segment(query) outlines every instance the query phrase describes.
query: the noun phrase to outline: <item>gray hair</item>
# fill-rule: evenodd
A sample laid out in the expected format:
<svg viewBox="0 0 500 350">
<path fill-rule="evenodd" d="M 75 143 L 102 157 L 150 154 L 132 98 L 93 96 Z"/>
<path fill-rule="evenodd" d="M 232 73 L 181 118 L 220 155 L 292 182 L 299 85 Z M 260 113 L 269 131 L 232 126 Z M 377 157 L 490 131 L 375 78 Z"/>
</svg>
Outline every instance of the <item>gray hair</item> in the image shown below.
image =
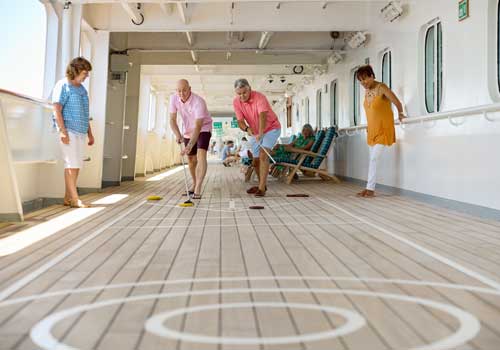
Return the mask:
<svg viewBox="0 0 500 350">
<path fill-rule="evenodd" d="M 311 125 L 309 124 L 305 124 L 303 127 L 303 129 L 306 129 L 310 130 L 311 133 L 314 134 L 314 131 Z"/>
<path fill-rule="evenodd" d="M 237 89 L 246 87 L 250 88 L 250 85 L 247 79 L 241 78 L 239 79 L 237 79 L 234 84 L 234 88 Z"/>
</svg>

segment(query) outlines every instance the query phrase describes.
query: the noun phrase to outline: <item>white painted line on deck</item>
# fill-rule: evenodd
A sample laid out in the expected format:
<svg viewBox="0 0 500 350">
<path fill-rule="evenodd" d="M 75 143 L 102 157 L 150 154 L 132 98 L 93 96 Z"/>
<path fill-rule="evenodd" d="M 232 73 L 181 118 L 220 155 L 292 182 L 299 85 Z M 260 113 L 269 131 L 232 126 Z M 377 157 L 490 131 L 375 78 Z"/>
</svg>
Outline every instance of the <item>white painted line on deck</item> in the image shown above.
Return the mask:
<svg viewBox="0 0 500 350">
<path fill-rule="evenodd" d="M 294 303 L 282 302 L 247 302 L 243 303 L 231 303 L 202 305 L 191 307 L 177 309 L 157 314 L 147 320 L 144 327 L 148 332 L 158 336 L 188 342 L 208 344 L 241 345 L 277 345 L 316 341 L 334 338 L 352 333 L 366 325 L 366 320 L 358 313 L 343 308 L 313 304 Z M 222 336 L 220 337 L 201 335 L 185 332 L 180 332 L 170 328 L 165 325 L 169 319 L 183 315 L 191 314 L 195 312 L 215 310 L 249 308 L 260 308 L 264 309 L 275 308 L 285 308 L 309 310 L 315 310 L 340 315 L 347 321 L 343 324 L 328 331 L 288 336 L 264 337 L 236 337 Z"/>
<path fill-rule="evenodd" d="M 224 227 L 232 227 L 255 226 L 262 226 L 266 227 L 277 226 L 283 227 L 284 226 L 294 226 L 317 225 L 333 225 L 337 226 L 344 225 L 353 225 L 363 223 L 361 222 L 341 222 L 325 221 L 321 222 L 317 221 L 315 222 L 309 222 L 297 223 L 293 222 L 273 223 L 249 223 L 245 224 L 241 223 L 229 224 L 215 224 L 193 225 L 180 225 L 176 224 L 172 225 L 149 225 L 133 226 L 129 225 L 125 226 L 114 226 L 114 228 L 127 228 L 140 229 L 144 228 L 148 229 L 171 228 L 198 228 L 217 227 L 215 228 Z M 256 217 L 260 219 L 262 217 Z"/>
<path fill-rule="evenodd" d="M 94 293 L 103 290 L 108 290 L 157 286 L 187 285 L 208 283 L 209 284 L 217 283 L 252 282 L 281 281 L 330 281 L 328 282 L 340 281 L 370 284 L 383 284 L 403 285 L 421 287 L 429 287 L 446 289 L 464 291 L 489 295 L 500 297 L 500 292 L 494 289 L 475 286 L 438 282 L 415 280 L 391 279 L 337 276 L 254 276 L 248 277 L 221 277 L 167 280 L 161 280 L 100 285 L 73 289 L 69 289 L 54 291 L 15 298 L 0 302 L 0 308 L 27 302 L 72 294 Z"/>
<path fill-rule="evenodd" d="M 16 292 L 47 271 L 70 255 L 103 232 L 115 223 L 129 214 L 145 203 L 147 201 L 141 201 L 141 202 L 131 207 L 120 215 L 119 215 L 112 220 L 105 224 L 93 233 L 66 250 L 62 253 L 49 261 L 34 271 L 30 273 L 2 291 L 0 293 L 0 302 L 4 300 L 14 293 Z"/>
<path fill-rule="evenodd" d="M 305 199 L 307 200 L 293 201 L 284 201 L 280 204 L 276 205 L 267 205 L 267 201 L 247 202 L 248 203 L 243 202 L 242 205 L 245 207 L 238 207 L 231 210 L 229 209 L 212 208 L 204 207 L 206 203 L 194 201 L 195 205 L 192 207 L 181 207 L 177 204 L 159 204 L 148 202 L 147 205 L 161 207 L 170 208 L 174 208 L 186 210 L 198 210 L 218 212 L 235 213 L 241 212 L 254 211 L 245 206 L 259 205 L 263 205 L 267 209 L 275 209 L 273 210 L 278 211 L 283 207 L 295 204 L 309 201 L 313 201 L 315 199 Z M 209 203 L 212 205 L 215 203 Z"/>
<path fill-rule="evenodd" d="M 129 302 L 134 302 L 192 296 L 220 295 L 257 293 L 261 294 L 278 293 L 310 293 L 326 295 L 349 295 L 393 300 L 417 304 L 444 312 L 455 318 L 459 324 L 458 330 L 446 337 L 428 344 L 411 348 L 411 350 L 438 350 L 451 349 L 464 344 L 474 338 L 480 332 L 480 323 L 475 316 L 455 306 L 422 298 L 396 294 L 356 290 L 347 290 L 316 288 L 232 288 L 230 289 L 213 289 L 142 295 L 101 301 L 96 303 L 81 305 L 59 311 L 48 316 L 39 322 L 31 329 L 30 336 L 34 343 L 45 349 L 57 349 L 74 350 L 75 348 L 61 342 L 53 336 L 52 329 L 58 323 L 67 318 L 86 312 L 109 306 L 118 305 Z M 184 334 L 184 341 L 190 341 L 197 342 L 197 339 L 189 339 L 189 334 Z M 224 344 L 224 338 L 220 337 L 218 344 Z M 237 344 L 237 338 L 233 338 L 231 344 Z"/>
<path fill-rule="evenodd" d="M 413 248 L 433 258 L 442 263 L 447 265 L 468 276 L 478 280 L 482 283 L 494 288 L 500 291 L 500 283 L 475 271 L 434 252 L 392 232 L 380 226 L 373 223 L 362 217 L 358 216 L 339 206 L 321 198 L 316 199 L 332 207 L 345 213 L 355 219 L 360 221 L 393 238 L 412 247 Z M 370 233 L 366 233 L 375 237 L 377 234 Z"/>
</svg>

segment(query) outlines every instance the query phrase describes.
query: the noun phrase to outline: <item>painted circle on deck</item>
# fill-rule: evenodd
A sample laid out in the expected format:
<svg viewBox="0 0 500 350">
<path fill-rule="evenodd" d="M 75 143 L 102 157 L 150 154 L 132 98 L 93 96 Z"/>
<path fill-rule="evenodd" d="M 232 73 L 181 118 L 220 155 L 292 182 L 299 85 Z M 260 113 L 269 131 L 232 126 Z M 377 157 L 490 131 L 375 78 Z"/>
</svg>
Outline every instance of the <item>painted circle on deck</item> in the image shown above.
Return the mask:
<svg viewBox="0 0 500 350">
<path fill-rule="evenodd" d="M 469 313 L 452 305 L 421 298 L 397 294 L 356 290 L 344 290 L 321 288 L 235 288 L 231 289 L 214 289 L 144 295 L 107 300 L 91 304 L 82 305 L 60 311 L 50 315 L 42 320 L 33 327 L 30 334 L 34 343 L 45 349 L 76 349 L 56 339 L 51 332 L 52 328 L 59 322 L 69 317 L 74 316 L 80 313 L 95 310 L 103 307 L 117 305 L 129 302 L 193 296 L 259 293 L 308 293 L 332 295 L 345 295 L 386 299 L 414 303 L 446 313 L 455 318 L 459 324 L 459 328 L 451 335 L 435 342 L 410 349 L 413 350 L 438 350 L 451 349 L 461 345 L 473 339 L 479 332 L 480 324 L 476 317 Z M 219 278 L 208 279 L 214 281 L 225 280 Z M 143 283 L 135 283 L 136 288 Z M 247 278 L 255 281 L 259 278 Z M 425 281 L 418 284 L 424 285 Z M 143 285 L 149 285 L 146 281 Z M 214 307 L 220 307 L 217 303 Z M 240 281 L 246 278 L 239 278 Z M 406 283 L 401 281 L 399 283 Z"/>
<path fill-rule="evenodd" d="M 146 330 L 158 336 L 189 342 L 212 344 L 235 345 L 263 345 L 292 344 L 304 342 L 317 341 L 341 336 L 354 332 L 363 327 L 366 323 L 365 319 L 359 314 L 349 310 L 341 308 L 314 304 L 274 302 L 248 302 L 244 303 L 236 303 L 205 305 L 178 309 L 155 315 L 146 321 L 145 326 Z M 339 315 L 346 319 L 347 322 L 341 326 L 328 331 L 291 336 L 281 337 L 220 337 L 200 335 L 186 332 L 180 332 L 169 328 L 164 325 L 166 321 L 175 317 L 205 311 L 230 309 L 255 308 L 285 308 L 311 310 L 316 310 Z"/>
</svg>

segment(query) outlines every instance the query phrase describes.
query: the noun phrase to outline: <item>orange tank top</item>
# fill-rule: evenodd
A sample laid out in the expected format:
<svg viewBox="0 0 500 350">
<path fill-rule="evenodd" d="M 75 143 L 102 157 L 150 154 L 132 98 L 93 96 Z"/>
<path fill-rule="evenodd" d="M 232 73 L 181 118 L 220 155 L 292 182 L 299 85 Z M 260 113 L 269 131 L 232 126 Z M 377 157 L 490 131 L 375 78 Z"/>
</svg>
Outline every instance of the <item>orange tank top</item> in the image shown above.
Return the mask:
<svg viewBox="0 0 500 350">
<path fill-rule="evenodd" d="M 394 123 L 394 118 L 390 100 L 382 94 L 380 92 L 380 83 L 375 89 L 375 96 L 370 100 L 368 94 L 365 95 L 364 106 L 367 118 L 367 143 L 371 146 L 378 144 L 389 146 L 396 142 Z"/>
</svg>

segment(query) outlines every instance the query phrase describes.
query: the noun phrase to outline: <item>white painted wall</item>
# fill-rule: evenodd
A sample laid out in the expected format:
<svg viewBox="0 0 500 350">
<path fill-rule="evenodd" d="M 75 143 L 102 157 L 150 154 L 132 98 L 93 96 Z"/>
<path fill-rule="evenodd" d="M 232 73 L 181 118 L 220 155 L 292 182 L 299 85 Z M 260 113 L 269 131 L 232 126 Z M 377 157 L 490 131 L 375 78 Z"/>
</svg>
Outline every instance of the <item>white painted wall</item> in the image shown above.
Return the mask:
<svg viewBox="0 0 500 350">
<path fill-rule="evenodd" d="M 139 108 L 135 171 L 136 175 L 149 174 L 171 166 L 180 162 L 180 159 L 177 151 L 177 146 L 169 125 L 168 114 L 168 100 L 169 96 L 164 93 L 158 93 L 156 101 L 156 119 L 155 128 L 149 131 L 148 126 L 150 95 L 151 87 L 151 77 L 147 75 L 141 75 L 140 82 Z"/>
<path fill-rule="evenodd" d="M 471 16 L 462 22 L 457 20 L 457 2 L 422 0 L 417 5 L 412 3 L 406 6 L 407 13 L 401 20 L 391 23 L 379 23 L 373 27 L 368 45 L 347 56 L 341 64 L 330 65 L 327 74 L 318 77 L 294 98 L 295 104 L 307 96 L 313 105 L 316 100 L 316 89 L 338 78 L 339 108 L 339 127 L 352 127 L 352 81 L 350 73 L 353 68 L 363 63 L 368 56 L 376 71 L 377 77 L 381 76 L 380 52 L 387 47 L 392 48 L 393 90 L 402 101 L 410 118 L 425 115 L 423 80 L 423 37 L 426 24 L 440 15 L 443 31 L 443 58 L 444 80 L 442 111 L 487 104 L 498 101 L 499 97 L 496 87 L 496 45 L 495 40 L 496 16 L 491 15 L 496 9 L 497 0 L 471 2 L 470 7 Z M 489 152 L 500 148 L 500 125 L 486 121 L 479 116 L 467 118 L 465 125 L 454 127 L 446 120 L 405 129 L 397 128 L 397 143 L 383 154 L 379 167 L 379 183 L 390 186 L 477 205 L 500 209 L 500 199 L 491 195 L 500 191 L 500 166 Z M 329 169 L 338 174 L 366 181 L 368 162 L 368 152 L 365 132 L 354 136 L 340 138 L 337 142 L 334 161 L 330 160 Z M 304 114 L 302 109 L 300 124 L 293 127 L 293 132 L 297 131 L 304 122 Z M 328 102 L 325 106 L 324 120 L 329 119 L 330 107 Z M 315 105 L 311 110 L 310 121 L 314 123 Z"/>
</svg>

